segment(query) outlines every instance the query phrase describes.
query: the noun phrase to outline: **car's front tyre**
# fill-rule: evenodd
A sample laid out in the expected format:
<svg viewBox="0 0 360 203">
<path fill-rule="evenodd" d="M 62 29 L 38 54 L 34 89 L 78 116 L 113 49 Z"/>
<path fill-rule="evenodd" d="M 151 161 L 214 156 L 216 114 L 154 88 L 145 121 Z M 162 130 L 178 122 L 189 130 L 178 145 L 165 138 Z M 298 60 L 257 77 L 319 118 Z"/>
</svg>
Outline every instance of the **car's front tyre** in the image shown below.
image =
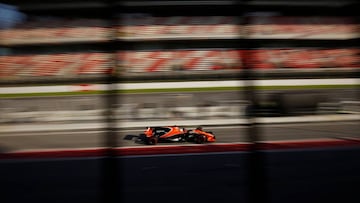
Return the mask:
<svg viewBox="0 0 360 203">
<path fill-rule="evenodd" d="M 158 138 L 154 137 L 151 137 L 147 139 L 147 144 L 150 145 L 156 145 L 158 142 Z"/>
<path fill-rule="evenodd" d="M 194 140 L 196 142 L 194 143 L 200 144 L 204 143 L 206 141 L 206 137 L 203 135 L 197 135 Z"/>
</svg>

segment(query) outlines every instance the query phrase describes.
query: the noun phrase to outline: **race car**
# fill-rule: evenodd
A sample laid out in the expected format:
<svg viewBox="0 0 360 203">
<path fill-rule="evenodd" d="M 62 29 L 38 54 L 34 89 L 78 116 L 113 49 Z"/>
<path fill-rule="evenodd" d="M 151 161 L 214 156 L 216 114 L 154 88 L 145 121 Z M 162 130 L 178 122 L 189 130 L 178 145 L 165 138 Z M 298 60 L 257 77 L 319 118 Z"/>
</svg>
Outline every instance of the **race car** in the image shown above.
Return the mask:
<svg viewBox="0 0 360 203">
<path fill-rule="evenodd" d="M 185 128 L 181 128 L 177 126 L 169 126 L 165 127 L 147 127 L 143 134 L 139 135 L 139 139 L 146 143 L 146 144 L 153 145 L 157 144 L 159 141 L 164 142 L 187 142 L 185 141 L 198 143 L 200 144 L 206 142 L 214 142 L 215 140 L 215 136 L 211 133 L 213 132 L 207 132 L 203 131 L 201 127 L 199 127 L 194 130 L 186 130 Z"/>
<path fill-rule="evenodd" d="M 187 131 L 186 137 L 186 141 L 190 142 L 194 142 L 200 144 L 206 142 L 215 142 L 216 138 L 212 131 L 204 131 L 201 126 L 199 126 L 193 131 L 191 130 Z"/>
</svg>

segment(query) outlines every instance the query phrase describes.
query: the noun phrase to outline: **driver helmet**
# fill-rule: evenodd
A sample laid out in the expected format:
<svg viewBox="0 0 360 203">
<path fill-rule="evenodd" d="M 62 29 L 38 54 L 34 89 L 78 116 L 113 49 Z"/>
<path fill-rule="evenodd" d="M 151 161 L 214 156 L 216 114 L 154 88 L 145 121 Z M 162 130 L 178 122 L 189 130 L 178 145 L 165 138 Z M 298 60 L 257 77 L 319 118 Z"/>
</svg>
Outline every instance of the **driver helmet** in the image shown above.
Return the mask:
<svg viewBox="0 0 360 203">
<path fill-rule="evenodd" d="M 202 129 L 202 126 L 199 126 L 195 129 L 198 130 L 202 131 L 203 127 Z"/>
</svg>

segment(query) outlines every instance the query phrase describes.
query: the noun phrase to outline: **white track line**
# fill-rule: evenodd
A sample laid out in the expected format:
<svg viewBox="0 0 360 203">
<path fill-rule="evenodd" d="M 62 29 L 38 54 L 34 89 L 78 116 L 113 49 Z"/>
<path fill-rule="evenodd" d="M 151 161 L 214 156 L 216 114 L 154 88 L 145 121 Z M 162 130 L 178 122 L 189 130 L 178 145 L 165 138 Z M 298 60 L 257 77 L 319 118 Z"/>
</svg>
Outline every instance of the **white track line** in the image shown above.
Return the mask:
<svg viewBox="0 0 360 203">
<path fill-rule="evenodd" d="M 230 80 L 226 81 L 206 81 L 184 82 L 166 82 L 144 83 L 122 83 L 114 84 L 115 88 L 119 90 L 153 89 L 192 88 L 199 88 L 222 87 L 241 87 L 246 85 L 243 80 Z M 290 79 L 268 80 L 253 80 L 248 82 L 257 86 L 296 86 L 300 85 L 302 86 L 306 85 L 310 86 L 315 85 L 356 85 L 360 84 L 360 78 L 343 78 L 339 79 Z M 17 87 L 4 87 L 0 88 L 0 94 L 10 94 L 33 93 L 41 93 L 64 92 L 68 92 L 81 91 L 83 87 L 80 85 L 60 85 L 56 86 L 39 86 Z M 107 90 L 110 88 L 104 84 L 87 84 L 86 89 L 89 90 Z"/>
</svg>

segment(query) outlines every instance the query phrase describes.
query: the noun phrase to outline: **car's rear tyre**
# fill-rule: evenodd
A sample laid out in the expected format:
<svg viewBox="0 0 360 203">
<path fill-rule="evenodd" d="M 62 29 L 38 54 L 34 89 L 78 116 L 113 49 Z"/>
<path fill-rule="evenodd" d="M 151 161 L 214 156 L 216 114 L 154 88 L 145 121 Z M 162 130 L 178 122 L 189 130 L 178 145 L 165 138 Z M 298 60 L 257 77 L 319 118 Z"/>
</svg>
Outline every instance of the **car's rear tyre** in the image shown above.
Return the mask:
<svg viewBox="0 0 360 203">
<path fill-rule="evenodd" d="M 154 137 L 150 137 L 149 139 L 148 137 L 147 144 L 150 145 L 156 145 L 158 142 L 158 138 Z"/>
<path fill-rule="evenodd" d="M 199 135 L 195 137 L 195 143 L 200 144 L 204 143 L 206 140 L 205 136 L 203 135 Z"/>
</svg>

